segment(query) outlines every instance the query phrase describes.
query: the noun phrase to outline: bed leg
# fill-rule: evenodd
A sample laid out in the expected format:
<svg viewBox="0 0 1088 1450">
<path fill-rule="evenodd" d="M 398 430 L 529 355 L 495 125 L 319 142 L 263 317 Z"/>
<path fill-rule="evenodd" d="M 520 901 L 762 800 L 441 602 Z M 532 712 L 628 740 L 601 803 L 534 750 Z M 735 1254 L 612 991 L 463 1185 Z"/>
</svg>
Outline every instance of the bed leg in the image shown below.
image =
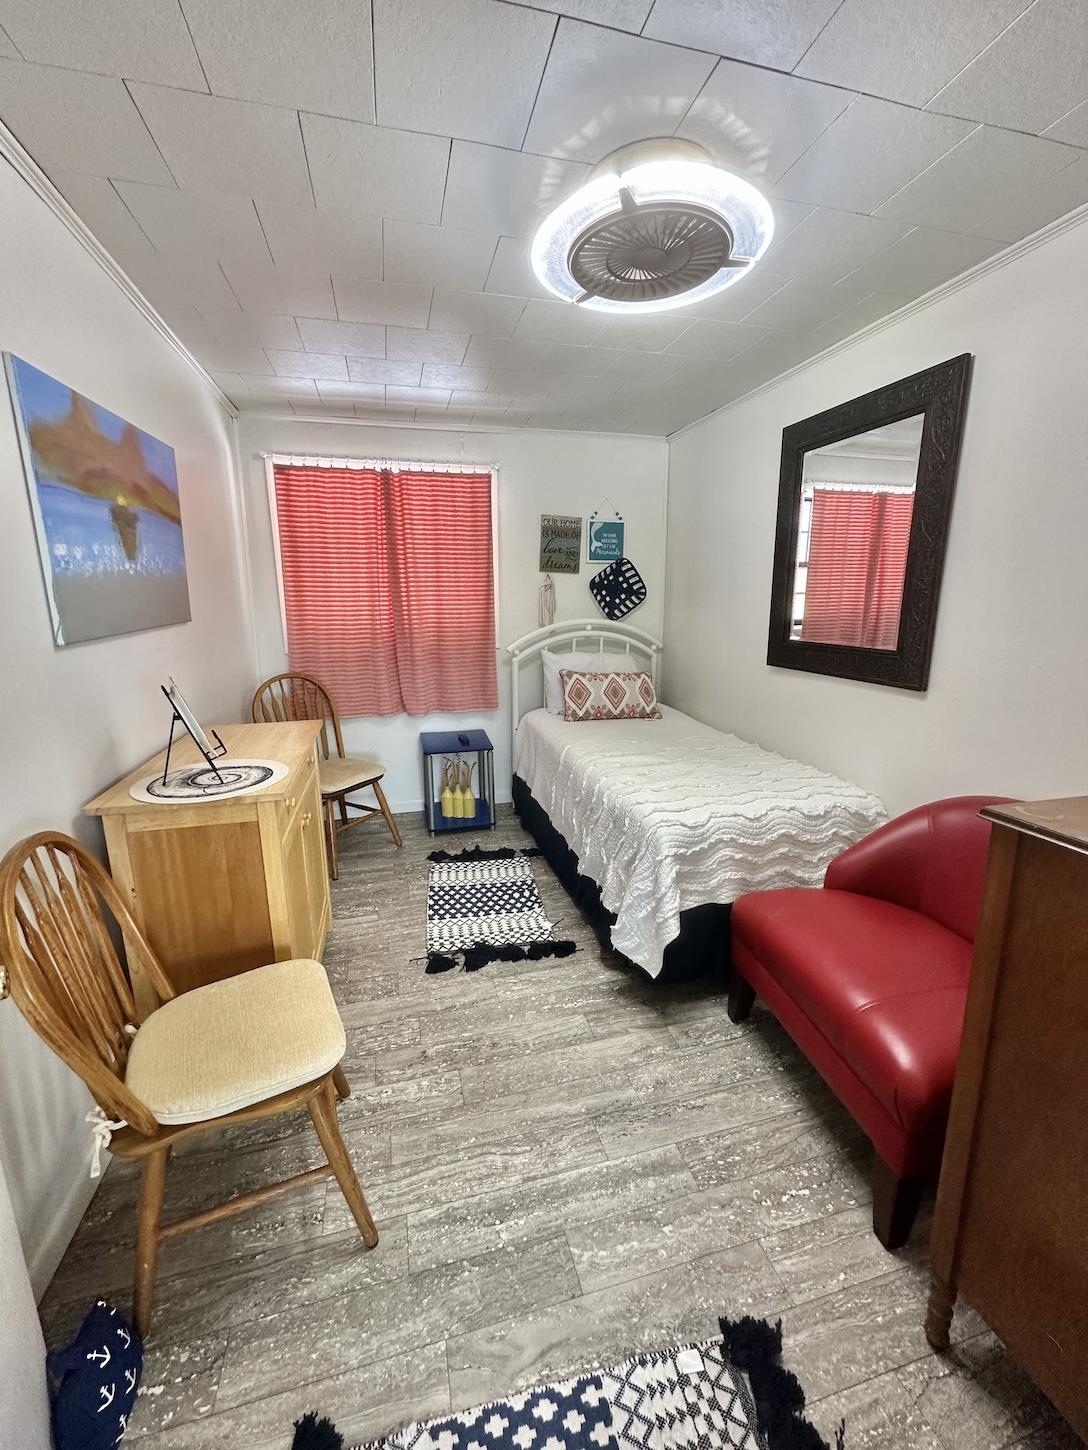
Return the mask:
<svg viewBox="0 0 1088 1450">
<path fill-rule="evenodd" d="M 755 990 L 733 968 L 730 973 L 727 1006 L 728 1015 L 731 1021 L 738 1024 L 746 1020 L 756 999 Z"/>
</svg>

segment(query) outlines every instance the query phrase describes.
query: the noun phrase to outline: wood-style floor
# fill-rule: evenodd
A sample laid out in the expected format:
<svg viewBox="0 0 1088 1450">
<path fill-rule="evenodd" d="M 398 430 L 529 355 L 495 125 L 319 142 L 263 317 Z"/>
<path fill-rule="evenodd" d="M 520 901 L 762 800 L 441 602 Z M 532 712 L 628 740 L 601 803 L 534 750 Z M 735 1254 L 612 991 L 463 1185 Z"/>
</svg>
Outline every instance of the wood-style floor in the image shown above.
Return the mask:
<svg viewBox="0 0 1088 1450">
<path fill-rule="evenodd" d="M 399 853 L 379 826 L 345 836 L 326 963 L 346 1023 L 352 1097 L 340 1110 L 347 1138 L 382 1236 L 377 1250 L 365 1252 L 335 1183 L 321 1184 L 165 1246 L 143 1390 L 127 1439 L 145 1450 L 286 1450 L 293 1420 L 310 1407 L 332 1416 L 350 1443 L 547 1377 L 715 1331 L 719 1312 L 781 1317 L 787 1360 L 808 1390 L 811 1416 L 827 1436 L 845 1416 L 849 1450 L 1065 1449 L 1079 1443 L 970 1311 L 957 1314 L 954 1354 L 940 1360 L 923 1340 L 926 1214 L 909 1249 L 889 1256 L 870 1233 L 867 1153 L 861 1137 L 768 1016 L 758 1008 L 744 1028 L 728 1023 L 720 984 L 658 990 L 629 968 L 603 962 L 592 936 L 542 861 L 533 864 L 558 935 L 581 943 L 573 958 L 426 978 L 422 970 L 428 837 L 420 822 L 404 818 L 405 847 Z M 42 1305 L 49 1345 L 60 1344 L 95 1294 L 129 1308 L 135 1184 L 124 1163 L 111 1167 Z M 167 1216 L 321 1161 L 305 1117 L 220 1134 L 213 1150 L 174 1152 Z M 509 815 L 484 845 L 528 843 Z"/>
</svg>

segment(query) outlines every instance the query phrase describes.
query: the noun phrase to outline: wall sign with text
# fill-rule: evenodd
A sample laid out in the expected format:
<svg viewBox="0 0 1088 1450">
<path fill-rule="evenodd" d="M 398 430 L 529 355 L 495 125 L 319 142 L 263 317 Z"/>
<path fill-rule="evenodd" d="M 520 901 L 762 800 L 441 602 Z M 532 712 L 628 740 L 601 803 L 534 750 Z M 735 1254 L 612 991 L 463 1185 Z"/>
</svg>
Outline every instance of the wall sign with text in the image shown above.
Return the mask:
<svg viewBox="0 0 1088 1450">
<path fill-rule="evenodd" d="M 625 524 L 622 518 L 600 519 L 593 514 L 587 524 L 587 562 L 610 562 L 624 557 Z"/>
<path fill-rule="evenodd" d="M 541 518 L 540 549 L 540 571 L 553 573 L 578 573 L 580 569 L 582 518 L 543 514 Z"/>
</svg>

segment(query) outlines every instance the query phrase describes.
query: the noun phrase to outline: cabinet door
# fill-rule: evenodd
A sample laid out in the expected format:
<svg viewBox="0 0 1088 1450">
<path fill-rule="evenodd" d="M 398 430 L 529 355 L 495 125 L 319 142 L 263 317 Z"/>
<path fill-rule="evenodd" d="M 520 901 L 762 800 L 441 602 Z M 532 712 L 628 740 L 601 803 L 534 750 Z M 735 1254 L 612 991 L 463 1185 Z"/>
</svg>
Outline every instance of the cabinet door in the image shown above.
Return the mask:
<svg viewBox="0 0 1088 1450">
<path fill-rule="evenodd" d="M 312 813 L 304 806 L 295 813 L 284 838 L 283 849 L 286 900 L 290 931 L 292 956 L 296 958 L 312 957 L 314 949 L 314 916 L 312 903 L 311 858 L 307 828 L 312 818 Z"/>
<path fill-rule="evenodd" d="M 315 782 L 313 801 L 304 808 L 302 826 L 303 848 L 306 859 L 309 907 L 309 929 L 310 955 L 320 960 L 328 931 L 330 915 L 330 893 L 321 798 Z"/>
</svg>

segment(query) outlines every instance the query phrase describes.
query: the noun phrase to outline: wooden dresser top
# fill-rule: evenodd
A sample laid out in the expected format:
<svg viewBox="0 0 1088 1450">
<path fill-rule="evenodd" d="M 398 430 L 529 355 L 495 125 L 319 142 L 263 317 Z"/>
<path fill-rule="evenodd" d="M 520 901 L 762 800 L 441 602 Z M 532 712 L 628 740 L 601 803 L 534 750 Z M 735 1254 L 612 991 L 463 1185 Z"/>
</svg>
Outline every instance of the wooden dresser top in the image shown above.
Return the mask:
<svg viewBox="0 0 1088 1450">
<path fill-rule="evenodd" d="M 1088 853 L 1088 795 L 1070 798 L 1006 804 L 984 808 L 981 814 L 985 819 Z"/>
<path fill-rule="evenodd" d="M 282 780 L 264 787 L 250 796 L 231 798 L 231 804 L 240 799 L 276 800 L 286 798 L 294 792 L 296 770 L 314 756 L 314 742 L 322 727 L 317 720 L 285 723 L 220 725 L 215 727 L 227 747 L 223 762 L 229 764 L 231 757 L 275 761 L 288 766 L 290 774 Z M 84 806 L 84 813 L 92 815 L 172 811 L 181 807 L 168 804 L 137 801 L 129 794 L 129 787 L 164 767 L 166 753 L 165 748 Z M 188 734 L 183 731 L 179 740 L 176 734 L 170 767 L 197 764 L 202 758 Z M 212 798 L 196 805 L 215 804 Z"/>
</svg>

